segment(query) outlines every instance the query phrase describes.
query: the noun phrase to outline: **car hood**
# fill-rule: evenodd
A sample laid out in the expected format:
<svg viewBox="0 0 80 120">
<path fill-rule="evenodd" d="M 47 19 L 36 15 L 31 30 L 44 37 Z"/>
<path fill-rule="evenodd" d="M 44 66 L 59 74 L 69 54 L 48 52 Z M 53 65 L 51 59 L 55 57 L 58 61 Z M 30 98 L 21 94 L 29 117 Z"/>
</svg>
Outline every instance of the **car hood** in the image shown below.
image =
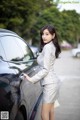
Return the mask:
<svg viewBox="0 0 80 120">
<path fill-rule="evenodd" d="M 73 50 L 72 48 L 72 52 L 80 52 L 80 48 L 74 48 Z"/>
</svg>

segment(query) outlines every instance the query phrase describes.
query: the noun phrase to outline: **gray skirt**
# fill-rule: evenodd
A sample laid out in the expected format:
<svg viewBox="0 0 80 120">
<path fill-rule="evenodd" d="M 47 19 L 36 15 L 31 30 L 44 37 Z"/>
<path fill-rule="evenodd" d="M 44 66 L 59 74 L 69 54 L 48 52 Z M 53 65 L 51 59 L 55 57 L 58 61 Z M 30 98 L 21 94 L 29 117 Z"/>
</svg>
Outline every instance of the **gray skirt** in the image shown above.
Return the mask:
<svg viewBox="0 0 80 120">
<path fill-rule="evenodd" d="M 56 84 L 47 84 L 43 86 L 43 92 L 42 103 L 54 103 L 58 98 L 59 94 L 60 84 L 58 83 Z"/>
</svg>

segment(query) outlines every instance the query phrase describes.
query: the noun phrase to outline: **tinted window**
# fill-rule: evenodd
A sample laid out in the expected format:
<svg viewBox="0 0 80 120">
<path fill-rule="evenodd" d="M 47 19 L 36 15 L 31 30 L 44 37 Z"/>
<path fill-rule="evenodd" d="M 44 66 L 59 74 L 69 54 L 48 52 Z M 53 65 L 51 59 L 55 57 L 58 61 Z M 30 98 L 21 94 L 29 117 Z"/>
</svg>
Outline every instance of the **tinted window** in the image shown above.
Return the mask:
<svg viewBox="0 0 80 120">
<path fill-rule="evenodd" d="M 32 52 L 29 48 L 25 43 L 24 41 L 17 37 L 13 36 L 3 36 L 5 37 L 1 37 L 0 40 L 0 54 L 3 58 L 4 60 L 11 61 L 25 61 L 23 62 L 27 61 L 26 62 L 31 59 L 33 58 L 33 56 Z"/>
</svg>

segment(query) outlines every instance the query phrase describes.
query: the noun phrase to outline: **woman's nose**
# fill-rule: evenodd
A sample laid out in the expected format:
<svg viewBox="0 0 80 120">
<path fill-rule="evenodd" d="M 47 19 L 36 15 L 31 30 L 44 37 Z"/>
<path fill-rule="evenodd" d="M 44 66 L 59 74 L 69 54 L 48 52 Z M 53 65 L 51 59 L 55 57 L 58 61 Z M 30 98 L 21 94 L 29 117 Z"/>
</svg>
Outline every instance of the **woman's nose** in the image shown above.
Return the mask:
<svg viewBox="0 0 80 120">
<path fill-rule="evenodd" d="M 45 35 L 44 34 L 42 38 L 45 39 Z"/>
</svg>

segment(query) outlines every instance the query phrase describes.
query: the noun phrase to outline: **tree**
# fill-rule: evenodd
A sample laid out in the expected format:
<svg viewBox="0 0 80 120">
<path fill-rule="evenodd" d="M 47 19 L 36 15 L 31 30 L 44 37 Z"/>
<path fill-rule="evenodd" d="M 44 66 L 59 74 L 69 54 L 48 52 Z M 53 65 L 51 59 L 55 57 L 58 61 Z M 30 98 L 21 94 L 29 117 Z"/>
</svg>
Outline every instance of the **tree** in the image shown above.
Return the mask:
<svg viewBox="0 0 80 120">
<path fill-rule="evenodd" d="M 50 1 L 52 0 L 34 0 L 36 1 L 32 0 L 1 0 L 0 3 L 0 27 L 3 28 L 4 28 L 15 31 L 16 32 L 22 36 L 22 37 L 26 38 L 30 38 L 31 34 L 30 31 L 31 33 L 31 29 L 34 24 L 37 20 L 38 15 L 39 17 L 40 10 L 46 9 L 45 8 L 48 6 L 50 6 Z"/>
<path fill-rule="evenodd" d="M 39 17 L 35 25 L 35 27 L 33 27 L 33 31 L 35 31 L 33 35 L 34 40 L 33 38 L 33 40 L 34 44 L 36 39 L 38 43 L 39 39 L 39 31 L 41 27 L 47 24 L 51 24 L 54 25 L 57 31 L 58 37 L 60 41 L 66 40 L 71 43 L 73 43 L 79 39 L 80 37 L 80 15 L 73 10 L 72 11 L 68 10 L 70 11 L 64 11 L 60 12 L 56 7 L 57 6 L 52 5 L 54 6 L 52 6 L 49 8 L 43 11 Z"/>
</svg>

